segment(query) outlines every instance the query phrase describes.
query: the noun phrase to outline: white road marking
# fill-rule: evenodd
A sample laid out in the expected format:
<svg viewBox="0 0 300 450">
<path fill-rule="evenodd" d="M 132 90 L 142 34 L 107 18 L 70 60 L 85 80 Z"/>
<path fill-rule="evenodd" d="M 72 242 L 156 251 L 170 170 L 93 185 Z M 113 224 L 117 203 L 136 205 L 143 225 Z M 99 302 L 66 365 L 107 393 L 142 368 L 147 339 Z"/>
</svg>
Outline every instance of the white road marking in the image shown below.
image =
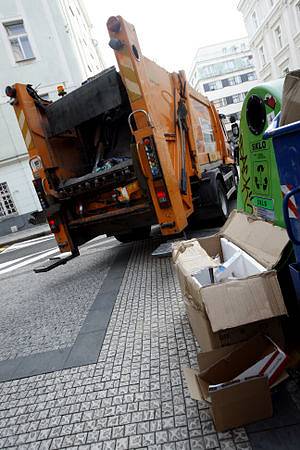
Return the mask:
<svg viewBox="0 0 300 450">
<path fill-rule="evenodd" d="M 0 274 L 2 274 L 10 272 L 30 264 L 44 258 L 59 252 L 59 248 L 55 248 L 48 251 L 39 252 L 25 257 L 19 258 L 15 260 L 0 264 Z M 3 267 L 2 271 L 1 267 Z M 16 264 L 14 263 L 19 262 Z"/>
<path fill-rule="evenodd" d="M 16 243 L 12 245 L 5 249 L 3 253 L 6 253 L 22 249 L 33 245 L 38 244 L 49 241 L 49 240 L 53 240 L 55 238 L 52 236 L 45 236 L 37 238 L 31 240 L 25 241 L 18 243 Z"/>
<path fill-rule="evenodd" d="M 35 262 L 43 259 L 47 260 L 52 254 L 56 258 L 63 258 L 68 255 L 64 253 L 60 253 L 58 247 L 52 247 L 52 248 L 32 253 L 0 264 L 0 275 L 17 270 Z M 80 250 L 81 254 L 84 255 L 95 253 L 99 251 L 112 249 L 123 244 L 113 237 L 107 237 L 106 235 L 102 235 L 95 238 L 82 246 Z M 53 235 L 49 235 L 14 244 L 4 251 L 16 251 L 21 250 L 24 248 L 40 244 L 54 239 Z"/>
</svg>

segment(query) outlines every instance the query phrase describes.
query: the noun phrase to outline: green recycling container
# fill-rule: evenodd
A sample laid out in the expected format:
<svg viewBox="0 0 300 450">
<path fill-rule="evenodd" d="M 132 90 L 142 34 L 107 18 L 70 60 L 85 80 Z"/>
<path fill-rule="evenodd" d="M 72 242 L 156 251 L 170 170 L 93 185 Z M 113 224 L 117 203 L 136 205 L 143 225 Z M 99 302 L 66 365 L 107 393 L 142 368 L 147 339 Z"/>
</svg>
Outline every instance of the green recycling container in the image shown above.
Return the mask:
<svg viewBox="0 0 300 450">
<path fill-rule="evenodd" d="M 238 189 L 237 208 L 245 212 L 272 222 L 277 225 L 285 227 L 282 208 L 283 198 L 273 145 L 271 139 L 266 140 L 262 138 L 265 131 L 274 118 L 281 109 L 281 104 L 283 85 L 283 79 L 281 79 L 257 85 L 248 92 L 243 104 L 240 123 L 240 149 L 239 153 L 240 173 L 240 177 Z"/>
</svg>

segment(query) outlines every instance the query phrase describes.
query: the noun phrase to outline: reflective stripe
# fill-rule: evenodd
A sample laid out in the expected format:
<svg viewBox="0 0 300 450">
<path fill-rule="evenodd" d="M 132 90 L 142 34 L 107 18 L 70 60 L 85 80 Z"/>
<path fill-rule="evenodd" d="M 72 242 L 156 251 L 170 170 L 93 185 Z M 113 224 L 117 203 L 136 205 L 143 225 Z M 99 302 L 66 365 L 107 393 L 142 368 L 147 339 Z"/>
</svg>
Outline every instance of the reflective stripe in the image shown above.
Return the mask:
<svg viewBox="0 0 300 450">
<path fill-rule="evenodd" d="M 126 88 L 128 92 L 128 95 L 131 101 L 133 102 L 141 98 L 142 94 L 139 86 L 137 77 L 134 68 L 134 66 L 131 60 L 128 56 L 124 55 L 121 56 L 119 66 L 123 77 Z"/>
<path fill-rule="evenodd" d="M 125 83 L 127 88 L 130 92 L 132 94 L 136 96 L 137 97 L 136 99 L 141 97 L 141 92 L 138 84 L 126 78 L 125 79 Z"/>
<path fill-rule="evenodd" d="M 17 117 L 21 132 L 22 132 L 23 138 L 25 142 L 26 146 L 28 150 L 32 147 L 32 139 L 30 131 L 27 124 L 25 120 L 25 116 L 23 110 L 19 109 L 21 110 L 17 113 Z"/>
<path fill-rule="evenodd" d="M 29 148 L 31 143 L 31 135 L 29 129 L 26 134 L 25 141 L 25 145 L 26 143 L 27 148 Z"/>
<path fill-rule="evenodd" d="M 23 110 L 21 110 L 20 114 L 18 119 L 19 125 L 21 129 L 22 130 L 25 120 L 25 116 Z"/>
<path fill-rule="evenodd" d="M 288 207 L 289 217 L 292 218 L 299 219 L 300 217 L 296 203 L 292 196 L 291 198 L 290 196 L 288 203 Z M 281 192 L 282 190 L 283 197 L 293 189 L 293 186 L 289 185 L 281 185 Z"/>
</svg>

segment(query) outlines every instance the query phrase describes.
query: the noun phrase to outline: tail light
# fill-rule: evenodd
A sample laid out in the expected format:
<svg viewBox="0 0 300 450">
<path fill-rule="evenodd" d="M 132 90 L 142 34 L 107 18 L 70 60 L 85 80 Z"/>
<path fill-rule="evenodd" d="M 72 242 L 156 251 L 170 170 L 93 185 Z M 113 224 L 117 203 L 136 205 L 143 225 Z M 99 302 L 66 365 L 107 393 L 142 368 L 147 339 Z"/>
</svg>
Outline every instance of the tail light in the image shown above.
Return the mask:
<svg viewBox="0 0 300 450">
<path fill-rule="evenodd" d="M 58 219 L 52 218 L 48 218 L 48 222 L 51 230 L 53 234 L 54 233 L 58 233 L 60 228 L 59 224 L 57 220 Z"/>
<path fill-rule="evenodd" d="M 163 182 L 155 186 L 155 191 L 158 202 L 160 207 L 162 208 L 166 208 L 170 207 L 170 201 L 168 193 L 166 188 Z"/>
</svg>

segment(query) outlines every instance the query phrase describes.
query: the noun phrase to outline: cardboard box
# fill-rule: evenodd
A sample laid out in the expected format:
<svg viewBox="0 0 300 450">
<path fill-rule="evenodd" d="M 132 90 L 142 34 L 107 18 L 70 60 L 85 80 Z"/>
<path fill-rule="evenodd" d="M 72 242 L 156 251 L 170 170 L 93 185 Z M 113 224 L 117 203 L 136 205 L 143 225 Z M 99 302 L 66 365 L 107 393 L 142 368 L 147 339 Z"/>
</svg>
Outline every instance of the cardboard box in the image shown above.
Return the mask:
<svg viewBox="0 0 300 450">
<path fill-rule="evenodd" d="M 193 333 L 202 351 L 208 351 L 222 347 L 226 347 L 246 340 L 260 332 L 269 336 L 283 348 L 284 348 L 284 337 L 280 320 L 279 318 L 275 318 L 232 328 L 213 332 L 209 320 L 205 311 L 197 309 L 197 307 L 191 302 L 185 302 L 186 310 Z"/>
<path fill-rule="evenodd" d="M 220 432 L 262 419 L 270 417 L 272 413 L 272 406 L 268 374 L 274 380 L 283 372 L 283 358 L 277 366 L 277 373 L 275 377 L 276 369 L 269 373 L 257 363 L 277 350 L 277 346 L 263 335 L 257 335 L 244 343 L 226 348 L 219 349 L 208 353 L 202 352 L 198 354 L 198 370 L 188 368 L 184 369 L 185 378 L 192 398 L 196 400 L 204 400 L 209 403 L 216 430 Z M 252 377 L 243 379 L 242 373 L 252 367 Z"/>
<path fill-rule="evenodd" d="M 279 321 L 275 319 L 287 313 L 275 269 L 289 240 L 286 230 L 257 218 L 251 217 L 241 212 L 233 211 L 223 228 L 214 236 L 183 242 L 178 253 L 179 244 L 175 245 L 173 252 L 173 258 L 184 298 L 188 315 L 192 329 L 202 350 L 209 350 L 242 341 L 254 335 L 259 331 L 265 332 L 281 344 L 283 338 Z M 226 245 L 226 251 L 231 258 L 234 246 L 244 255 L 247 262 L 244 276 L 240 275 L 234 279 L 204 286 L 199 283 L 195 276 L 197 263 L 195 254 L 198 254 L 198 263 L 202 270 L 206 263 L 212 264 L 218 256 L 223 263 L 224 257 L 222 246 L 222 239 L 231 245 Z M 194 248 L 194 255 L 193 266 L 185 257 L 185 251 L 181 250 L 186 245 L 191 253 L 191 243 Z M 202 255 L 198 248 L 202 248 Z M 206 253 L 203 257 L 203 248 Z"/>
<path fill-rule="evenodd" d="M 286 75 L 283 88 L 282 103 L 280 123 L 280 126 L 286 125 L 300 120 L 300 70 L 296 70 L 290 72 Z"/>
</svg>

